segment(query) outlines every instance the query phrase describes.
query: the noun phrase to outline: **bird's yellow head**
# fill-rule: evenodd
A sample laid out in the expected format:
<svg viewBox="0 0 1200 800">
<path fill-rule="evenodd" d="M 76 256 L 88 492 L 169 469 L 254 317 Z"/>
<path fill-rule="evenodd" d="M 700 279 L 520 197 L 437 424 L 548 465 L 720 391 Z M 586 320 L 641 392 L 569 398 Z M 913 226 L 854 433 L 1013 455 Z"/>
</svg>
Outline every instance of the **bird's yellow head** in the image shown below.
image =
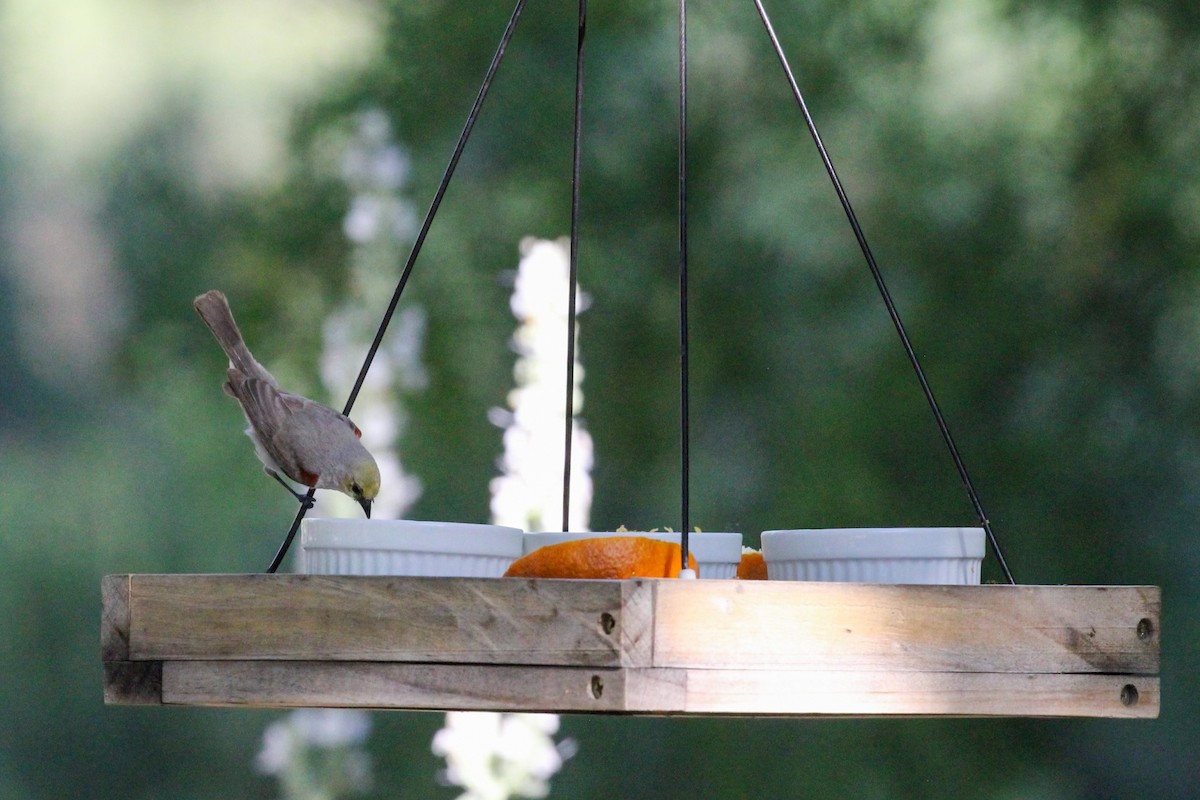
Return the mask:
<svg viewBox="0 0 1200 800">
<path fill-rule="evenodd" d="M 366 459 L 355 462 L 351 469 L 340 481 L 339 489 L 359 503 L 367 517 L 371 517 L 371 505 L 378 493 L 381 481 L 378 467 L 374 459 L 368 455 Z"/>
</svg>

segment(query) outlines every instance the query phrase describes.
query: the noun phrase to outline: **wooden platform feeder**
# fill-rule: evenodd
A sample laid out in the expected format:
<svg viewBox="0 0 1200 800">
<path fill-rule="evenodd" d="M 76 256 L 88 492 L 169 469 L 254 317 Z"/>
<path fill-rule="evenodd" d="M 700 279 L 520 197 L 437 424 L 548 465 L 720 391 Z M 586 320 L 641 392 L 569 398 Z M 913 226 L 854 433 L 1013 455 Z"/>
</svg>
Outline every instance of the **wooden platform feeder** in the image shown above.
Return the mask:
<svg viewBox="0 0 1200 800">
<path fill-rule="evenodd" d="M 1158 716 L 1160 590 L 1156 587 L 973 585 L 935 586 L 724 580 L 533 580 L 249 574 L 245 575 L 114 575 L 103 578 L 102 646 L 105 702 L 113 704 L 287 707 L 322 706 L 404 709 L 537 711 L 666 715 L 1152 717 Z M 861 231 L 763 6 L 756 3 L 760 17 L 983 526 L 988 522 Z M 408 259 L 376 341 L 383 335 L 525 4 L 518 1 Z M 688 387 L 687 332 L 685 5 L 681 4 L 680 68 L 680 385 Z M 681 395 L 683 525 L 687 532 L 687 390 Z M 573 175 L 579 175 L 581 70 L 577 68 Z M 572 240 L 578 242 L 578 181 L 572 180 Z M 571 295 L 566 353 L 573 354 L 575 300 Z M 301 511 L 268 573 L 274 573 L 303 515 Z M 565 396 L 570 420 L 574 387 L 568 366 Z M 584 25 L 581 5 L 577 64 L 582 67 Z M 570 475 L 570 429 L 567 425 L 565 472 Z M 571 247 L 572 293 L 578 249 Z M 360 383 L 376 350 L 372 347 L 360 374 Z"/>
<path fill-rule="evenodd" d="M 240 574 L 236 575 L 116 575 L 103 578 L 102 646 L 106 703 L 198 706 L 341 707 L 650 714 L 655 715 L 1153 717 L 1158 716 L 1160 590 L 1156 587 L 1050 586 L 933 586 L 716 580 L 529 580 Z"/>
</svg>

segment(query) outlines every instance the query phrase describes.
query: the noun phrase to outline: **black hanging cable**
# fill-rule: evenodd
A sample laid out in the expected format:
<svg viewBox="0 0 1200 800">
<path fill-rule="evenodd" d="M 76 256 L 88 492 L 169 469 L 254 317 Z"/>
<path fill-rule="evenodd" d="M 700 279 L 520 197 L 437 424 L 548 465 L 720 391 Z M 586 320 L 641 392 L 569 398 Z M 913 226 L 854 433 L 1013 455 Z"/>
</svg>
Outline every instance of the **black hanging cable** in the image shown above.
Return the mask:
<svg viewBox="0 0 1200 800">
<path fill-rule="evenodd" d="M 689 507 L 690 460 L 689 445 L 689 386 L 688 307 L 687 188 L 687 47 L 686 0 L 679 0 L 679 109 L 678 132 L 678 184 L 679 308 L 681 478 L 681 569 L 688 569 L 689 536 L 690 532 Z"/>
<path fill-rule="evenodd" d="M 574 109 L 570 251 L 569 262 L 568 320 L 566 364 L 565 433 L 563 479 L 562 526 L 563 533 L 569 531 L 569 515 L 571 495 L 571 470 L 574 418 L 575 366 L 579 229 L 581 144 L 584 55 L 587 8 L 586 0 L 579 0 L 575 92 Z"/>
<path fill-rule="evenodd" d="M 349 415 L 376 355 L 388 326 L 396 310 L 406 284 L 454 173 L 515 29 L 527 0 L 518 0 L 490 64 L 426 216 L 408 257 L 393 295 L 375 335 L 342 413 Z M 266 571 L 274 574 L 281 564 L 314 497 L 315 489 L 310 489 L 276 555 Z"/>
<path fill-rule="evenodd" d="M 960 477 L 965 487 L 976 515 L 984 531 L 1005 577 L 1010 584 L 1016 583 L 1004 558 L 976 490 L 908 336 L 879 268 L 805 102 L 783 50 L 761 0 L 753 0 L 790 85 L 794 97 L 804 117 L 807 126 L 843 208 L 908 358 Z"/>
</svg>

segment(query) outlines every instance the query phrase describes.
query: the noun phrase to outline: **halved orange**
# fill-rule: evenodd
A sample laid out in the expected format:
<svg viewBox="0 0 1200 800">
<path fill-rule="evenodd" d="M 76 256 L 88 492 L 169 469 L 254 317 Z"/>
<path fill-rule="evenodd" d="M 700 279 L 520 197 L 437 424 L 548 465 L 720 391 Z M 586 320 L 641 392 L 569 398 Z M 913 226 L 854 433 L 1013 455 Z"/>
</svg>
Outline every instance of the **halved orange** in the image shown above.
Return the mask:
<svg viewBox="0 0 1200 800">
<path fill-rule="evenodd" d="M 768 580 L 767 567 L 762 553 L 758 551 L 744 550 L 737 568 L 736 578 L 746 580 Z"/>
<path fill-rule="evenodd" d="M 634 536 L 616 536 L 581 539 L 544 546 L 516 560 L 505 573 L 505 577 L 540 578 L 578 578 L 623 579 L 639 577 L 662 578 L 678 577 L 681 565 L 681 550 L 679 544 Z M 694 556 L 689 553 L 689 567 L 695 570 L 696 564 Z"/>
</svg>

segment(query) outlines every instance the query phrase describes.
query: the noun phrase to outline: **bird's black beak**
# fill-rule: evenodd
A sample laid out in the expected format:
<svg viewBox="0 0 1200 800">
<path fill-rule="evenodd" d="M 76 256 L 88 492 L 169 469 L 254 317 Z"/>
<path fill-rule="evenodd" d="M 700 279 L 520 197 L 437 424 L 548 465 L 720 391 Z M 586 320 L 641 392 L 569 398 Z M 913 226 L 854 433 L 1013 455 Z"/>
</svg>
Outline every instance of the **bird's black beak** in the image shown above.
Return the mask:
<svg viewBox="0 0 1200 800">
<path fill-rule="evenodd" d="M 371 512 L 372 500 L 364 498 L 359 501 L 359 503 L 363 509 L 365 514 L 369 520 L 371 516 Z"/>
</svg>

